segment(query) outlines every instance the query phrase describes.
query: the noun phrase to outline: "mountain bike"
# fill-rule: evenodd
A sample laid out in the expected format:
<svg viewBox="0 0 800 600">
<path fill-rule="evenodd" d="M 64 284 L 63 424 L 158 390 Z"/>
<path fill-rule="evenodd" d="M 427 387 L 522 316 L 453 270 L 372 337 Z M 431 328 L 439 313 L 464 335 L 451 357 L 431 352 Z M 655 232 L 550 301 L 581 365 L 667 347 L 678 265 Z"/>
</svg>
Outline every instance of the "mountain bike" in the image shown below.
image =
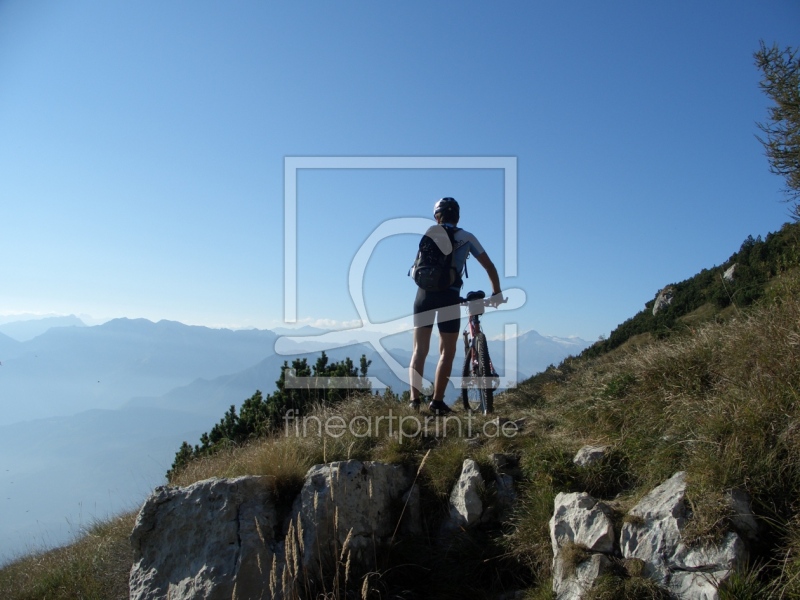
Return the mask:
<svg viewBox="0 0 800 600">
<path fill-rule="evenodd" d="M 465 348 L 465 355 L 462 373 L 462 398 L 464 409 L 468 411 L 478 411 L 484 414 L 490 414 L 493 410 L 493 400 L 494 390 L 499 386 L 499 377 L 495 370 L 490 357 L 487 342 L 480 323 L 480 315 L 484 314 L 488 302 L 483 291 L 468 292 L 466 298 L 461 298 L 461 304 L 467 306 L 469 316 L 467 325 L 463 332 Z"/>
</svg>

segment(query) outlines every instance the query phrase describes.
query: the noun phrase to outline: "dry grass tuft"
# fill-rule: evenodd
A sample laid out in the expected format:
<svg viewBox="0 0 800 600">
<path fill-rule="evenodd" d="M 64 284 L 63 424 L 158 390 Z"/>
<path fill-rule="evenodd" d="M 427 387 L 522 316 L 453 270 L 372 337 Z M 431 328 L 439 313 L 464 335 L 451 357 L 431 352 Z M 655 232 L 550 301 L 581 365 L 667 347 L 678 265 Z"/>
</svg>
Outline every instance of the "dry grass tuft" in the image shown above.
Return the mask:
<svg viewBox="0 0 800 600">
<path fill-rule="evenodd" d="M 574 574 L 579 564 L 591 558 L 592 552 L 584 545 L 569 542 L 560 547 L 559 555 L 562 561 L 565 576 L 569 576 Z"/>
</svg>

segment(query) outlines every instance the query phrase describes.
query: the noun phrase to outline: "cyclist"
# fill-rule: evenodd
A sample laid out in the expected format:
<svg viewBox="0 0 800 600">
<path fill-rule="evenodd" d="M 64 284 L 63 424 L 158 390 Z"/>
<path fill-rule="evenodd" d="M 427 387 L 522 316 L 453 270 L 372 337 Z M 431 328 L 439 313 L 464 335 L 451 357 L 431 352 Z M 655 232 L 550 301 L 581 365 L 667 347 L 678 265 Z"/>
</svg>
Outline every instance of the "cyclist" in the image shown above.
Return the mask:
<svg viewBox="0 0 800 600">
<path fill-rule="evenodd" d="M 428 407 L 436 416 L 452 412 L 444 401 L 445 390 L 452 370 L 460 329 L 460 289 L 463 281 L 459 280 L 447 290 L 435 292 L 418 289 L 414 304 L 413 352 L 409 369 L 411 407 L 418 411 L 421 401 L 421 382 L 423 377 L 425 362 L 429 350 L 434 318 L 437 324 L 440 338 L 439 349 L 439 359 L 435 374 L 432 400 Z M 434 217 L 439 225 L 454 229 L 453 237 L 455 242 L 452 264 L 459 276 L 464 270 L 467 257 L 471 253 L 485 269 L 491 282 L 493 294 L 488 303 L 495 307 L 503 301 L 497 269 L 474 235 L 456 227 L 460 217 L 460 208 L 455 199 L 446 196 L 435 203 Z"/>
</svg>

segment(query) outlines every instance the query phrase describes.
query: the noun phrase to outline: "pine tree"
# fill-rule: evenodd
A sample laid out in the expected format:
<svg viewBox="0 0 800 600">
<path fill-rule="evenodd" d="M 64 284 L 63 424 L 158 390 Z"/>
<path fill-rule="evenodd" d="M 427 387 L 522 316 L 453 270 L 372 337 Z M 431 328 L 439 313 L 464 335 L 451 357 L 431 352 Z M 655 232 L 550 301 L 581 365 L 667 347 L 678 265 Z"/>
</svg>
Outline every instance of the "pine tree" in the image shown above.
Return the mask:
<svg viewBox="0 0 800 600">
<path fill-rule="evenodd" d="M 759 86 L 775 104 L 768 109 L 769 121 L 757 124 L 766 136 L 766 139 L 758 138 L 764 146 L 766 155 L 770 164 L 770 171 L 785 178 L 787 201 L 795 203 L 792 210 L 794 217 L 800 220 L 800 149 L 800 60 L 797 56 L 797 50 L 790 47 L 782 50 L 775 45 L 767 49 L 762 40 L 759 51 L 755 53 L 756 64 L 762 72 L 763 76 Z"/>
</svg>

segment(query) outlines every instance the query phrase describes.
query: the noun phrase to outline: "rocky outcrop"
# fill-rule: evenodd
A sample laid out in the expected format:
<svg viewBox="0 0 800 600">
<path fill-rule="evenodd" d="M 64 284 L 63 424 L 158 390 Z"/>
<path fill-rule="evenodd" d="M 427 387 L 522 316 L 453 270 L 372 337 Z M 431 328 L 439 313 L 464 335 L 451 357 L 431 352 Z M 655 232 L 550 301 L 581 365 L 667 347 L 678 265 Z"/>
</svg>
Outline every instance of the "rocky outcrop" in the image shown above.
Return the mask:
<svg viewBox="0 0 800 600">
<path fill-rule="evenodd" d="M 686 483 L 686 472 L 678 472 L 647 495 L 629 512 L 622 529 L 620 541 L 621 550 L 624 557 L 638 559 L 644 563 L 643 574 L 657 581 L 680 598 L 688 600 L 712 600 L 718 597 L 717 587 L 729 578 L 734 568 L 746 560 L 747 552 L 742 538 L 735 531 L 728 532 L 719 544 L 708 543 L 688 546 L 683 542 L 682 534 L 689 517 L 685 501 Z"/>
<path fill-rule="evenodd" d="M 194 599 L 199 600 L 261 599 L 265 578 L 275 555 L 274 539 L 277 517 L 265 477 L 241 477 L 234 479 L 211 479 L 198 482 L 186 488 L 158 487 L 144 504 L 137 518 L 131 537 L 134 561 L 130 576 L 130 600 Z"/>
<path fill-rule="evenodd" d="M 401 534 L 411 536 L 423 534 L 423 528 L 421 516 L 421 503 L 420 489 L 419 485 L 415 483 L 411 487 L 402 497 L 403 508 L 401 512 L 401 520 L 399 530 Z"/>
<path fill-rule="evenodd" d="M 567 544 L 578 545 L 590 552 L 611 554 L 614 549 L 614 529 L 609 508 L 586 493 L 560 493 L 556 496 L 554 514 L 550 521 L 550 532 L 554 553 Z"/>
<path fill-rule="evenodd" d="M 670 305 L 673 299 L 675 290 L 672 286 L 668 286 L 659 291 L 652 310 L 652 314 L 655 316 L 656 314 Z"/>
<path fill-rule="evenodd" d="M 411 475 L 399 466 L 373 462 L 345 461 L 311 467 L 292 509 L 283 519 L 277 513 L 268 478 L 207 479 L 184 488 L 158 487 L 141 508 L 131 538 L 135 560 L 130 575 L 131 600 L 173 600 L 260 599 L 290 597 L 298 590 L 317 590 L 326 574 L 343 571 L 355 578 L 376 568 L 375 559 L 382 547 L 400 536 L 421 533 L 420 495 Z M 714 600 L 734 569 L 747 559 L 746 539 L 754 539 L 758 530 L 746 493 L 735 490 L 727 494 L 733 529 L 715 543 L 686 543 L 683 533 L 692 516 L 686 501 L 686 473 L 679 472 L 644 496 L 625 516 L 618 538 L 611 508 L 585 493 L 558 493 L 549 526 L 553 553 L 553 589 L 558 600 L 577 600 L 585 596 L 599 577 L 613 569 L 618 571 L 621 559 L 683 600 Z M 476 461 L 465 459 L 459 478 L 450 495 L 451 511 L 444 533 L 453 534 L 492 521 L 514 501 L 514 458 L 499 454 L 492 456 L 496 474 L 487 487 Z M 595 456 L 596 447 L 581 453 L 584 458 Z"/>
<path fill-rule="evenodd" d="M 480 519 L 484 509 L 481 497 L 481 492 L 484 486 L 484 481 L 476 462 L 471 459 L 465 459 L 460 476 L 452 490 L 450 497 L 450 518 L 448 524 L 450 528 L 456 529 L 474 524 Z"/>
<path fill-rule="evenodd" d="M 553 589 L 557 600 L 565 600 L 581 598 L 592 586 L 597 578 L 609 569 L 611 562 L 608 556 L 614 553 L 615 537 L 610 508 L 585 493 L 559 493 L 555 500 L 555 510 L 550 522 L 550 536 L 554 554 L 553 565 Z"/>
<path fill-rule="evenodd" d="M 292 596 L 295 589 L 313 589 L 317 579 L 338 562 L 347 563 L 347 570 L 355 575 L 372 568 L 377 547 L 386 543 L 397 533 L 410 533 L 421 528 L 419 493 L 402 467 L 372 462 L 347 461 L 314 466 L 307 473 L 303 487 L 288 518 L 279 522 L 267 478 L 255 477 L 205 480 L 184 488 L 160 486 L 144 503 L 131 536 L 135 561 L 130 574 L 130 599 L 135 600 L 257 600 Z"/>
<path fill-rule="evenodd" d="M 733 282 L 735 277 L 735 272 L 739 264 L 735 263 L 729 267 L 723 274 L 723 279 L 728 282 Z"/>
<path fill-rule="evenodd" d="M 451 491 L 449 502 L 450 514 L 443 524 L 443 533 L 446 534 L 482 524 L 487 524 L 500 521 L 513 507 L 517 498 L 515 478 L 519 473 L 517 461 L 514 457 L 498 453 L 490 456 L 494 467 L 494 478 L 487 483 L 480 471 L 478 464 L 473 459 L 467 459 L 463 462 L 460 475 Z"/>
<path fill-rule="evenodd" d="M 641 499 L 624 517 L 617 547 L 610 508 L 585 493 L 560 494 L 556 497 L 554 514 L 549 524 L 554 555 L 553 570 L 554 575 L 553 588 L 558 600 L 578 600 L 586 595 L 596 579 L 612 566 L 614 558 L 620 557 L 638 565 L 641 576 L 651 578 L 680 600 L 718 600 L 718 588 L 729 579 L 734 569 L 748 559 L 743 536 L 755 535 L 757 525 L 749 509 L 749 499 L 741 492 L 729 492 L 728 499 L 732 512 L 731 522 L 737 531 L 728 531 L 718 543 L 685 543 L 683 533 L 692 516 L 686 505 L 686 472 L 678 472 Z"/>
<path fill-rule="evenodd" d="M 680 472 L 654 489 L 647 495 L 629 512 L 623 525 L 620 539 L 622 555 L 626 558 L 640 559 L 644 565 L 643 575 L 653 578 L 665 585 L 669 579 L 671 560 L 681 542 L 681 532 L 686 524 L 686 514 L 684 501 L 686 486 L 686 472 Z"/>
<path fill-rule="evenodd" d="M 501 516 L 513 508 L 517 499 L 516 489 L 513 477 L 506 473 L 497 473 L 495 480 L 496 501 L 495 510 L 498 516 Z"/>
<path fill-rule="evenodd" d="M 706 544 L 696 548 L 689 548 L 682 544 L 675 551 L 670 566 L 671 570 L 666 587 L 679 598 L 687 600 L 716 600 L 720 597 L 718 589 L 730 578 L 734 568 L 746 560 L 747 552 L 742 540 L 735 532 L 729 532 L 719 544 Z"/>
<path fill-rule="evenodd" d="M 573 463 L 580 467 L 587 467 L 602 462 L 606 457 L 610 447 L 605 445 L 597 446 L 588 445 L 583 447 L 578 451 L 573 459 Z"/>
<path fill-rule="evenodd" d="M 353 460 L 313 466 L 308 472 L 301 492 L 295 504 L 295 520 L 301 562 L 307 573 L 314 575 L 332 569 L 331 560 L 350 559 L 354 573 L 372 568 L 377 547 L 388 542 L 395 533 L 402 514 L 409 527 L 419 526 L 419 495 L 411 489 L 412 479 L 400 466 L 373 462 L 363 462 Z M 409 501 L 401 505 L 403 498 Z"/>
</svg>

